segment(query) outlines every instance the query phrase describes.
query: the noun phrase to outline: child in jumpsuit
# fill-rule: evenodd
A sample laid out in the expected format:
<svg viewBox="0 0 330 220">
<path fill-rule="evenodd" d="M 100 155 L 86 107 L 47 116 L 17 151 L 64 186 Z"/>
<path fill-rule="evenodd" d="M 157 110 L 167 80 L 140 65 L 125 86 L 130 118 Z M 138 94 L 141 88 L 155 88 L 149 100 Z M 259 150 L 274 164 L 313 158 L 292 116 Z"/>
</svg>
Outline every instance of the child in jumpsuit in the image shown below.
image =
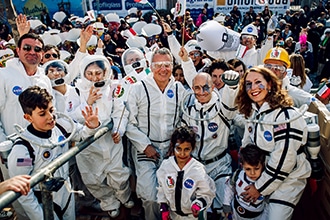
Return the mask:
<svg viewBox="0 0 330 220">
<path fill-rule="evenodd" d="M 51 147 L 44 147 L 53 143 L 57 143 L 66 138 L 64 133 L 70 133 L 72 128 L 69 122 L 62 118 L 56 119 L 54 112 L 55 109 L 52 103 L 52 96 L 48 93 L 46 89 L 42 89 L 36 85 L 23 91 L 19 96 L 19 101 L 22 107 L 24 114 L 24 118 L 31 123 L 21 134 L 22 138 L 19 138 L 14 144 L 8 158 L 8 168 L 10 177 L 25 174 L 32 175 L 58 157 L 69 149 L 68 143 Z M 54 210 L 56 214 L 54 219 L 65 219 L 70 220 L 75 219 L 75 202 L 72 193 L 63 185 L 58 191 L 53 193 Z M 18 198 L 18 202 L 20 203 L 29 219 L 44 219 L 42 206 L 39 202 L 40 198 L 40 188 L 37 184 L 34 188 L 29 191 L 27 195 Z M 79 141 L 94 134 L 96 129 L 100 124 L 98 120 L 97 109 L 94 113 L 91 107 L 86 107 L 82 114 L 85 120 L 85 127 L 76 123 L 76 133 L 73 137 L 73 141 Z M 70 187 L 69 170 L 69 164 L 67 163 L 57 169 L 53 176 L 63 178 Z"/>
<path fill-rule="evenodd" d="M 196 145 L 196 135 L 193 130 L 187 127 L 178 127 L 172 135 L 170 145 L 170 153 L 174 155 L 163 161 L 157 172 L 158 186 L 157 200 L 160 205 L 162 220 L 173 219 L 194 219 L 201 215 L 205 214 L 207 212 L 199 213 L 209 207 L 215 197 L 215 185 L 213 180 L 207 174 L 203 165 L 191 156 L 191 153 Z"/>
<path fill-rule="evenodd" d="M 113 99 L 113 95 L 110 86 L 111 71 L 109 62 L 104 56 L 98 55 L 87 55 L 81 62 L 80 68 L 81 78 L 77 81 L 76 86 L 79 91 L 80 97 L 80 106 L 69 113 L 75 120 L 80 121 L 83 119 L 79 113 L 80 109 L 90 105 L 99 109 L 99 119 L 102 124 L 106 124 L 112 120 L 114 124 L 113 131 L 106 134 L 92 144 L 75 157 L 83 181 L 88 189 L 94 197 L 100 200 L 100 206 L 103 211 L 107 211 L 110 217 L 115 218 L 120 214 L 119 210 L 121 203 L 127 208 L 132 208 L 135 204 L 130 198 L 131 194 L 131 190 L 129 186 L 130 169 L 123 164 L 123 147 L 121 139 L 126 130 L 128 114 L 123 102 L 119 99 Z"/>
<path fill-rule="evenodd" d="M 239 195 L 242 193 L 247 185 L 252 184 L 259 178 L 261 174 L 264 169 L 265 163 L 265 152 L 253 144 L 248 144 L 246 147 L 242 148 L 239 153 L 240 157 L 240 162 L 242 169 L 238 169 L 234 172 L 233 176 L 226 181 L 224 196 L 224 211 L 227 217 L 232 214 L 232 220 L 258 220 L 265 219 L 265 212 L 264 210 L 265 206 L 264 197 L 262 196 L 259 197 L 256 202 L 247 202 L 243 200 L 245 199 Z"/>
</svg>

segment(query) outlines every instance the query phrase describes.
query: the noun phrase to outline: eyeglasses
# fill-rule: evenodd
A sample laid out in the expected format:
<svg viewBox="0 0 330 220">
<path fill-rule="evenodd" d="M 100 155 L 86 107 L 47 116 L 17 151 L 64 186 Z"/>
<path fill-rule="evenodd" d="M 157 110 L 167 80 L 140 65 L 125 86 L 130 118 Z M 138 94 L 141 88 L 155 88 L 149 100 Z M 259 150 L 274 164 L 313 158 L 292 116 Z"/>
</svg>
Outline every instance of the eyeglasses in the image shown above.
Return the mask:
<svg viewBox="0 0 330 220">
<path fill-rule="evenodd" d="M 169 61 L 164 61 L 166 62 L 153 62 L 152 64 L 153 68 L 158 69 L 163 68 L 161 67 L 165 67 L 167 69 L 172 67 L 173 63 Z"/>
<path fill-rule="evenodd" d="M 252 40 L 254 37 L 250 35 L 245 35 L 241 36 L 242 38 L 242 40 Z"/>
<path fill-rule="evenodd" d="M 54 53 L 52 54 L 44 54 L 44 57 L 47 59 L 49 59 L 51 56 L 56 59 L 58 58 L 58 55 Z"/>
<path fill-rule="evenodd" d="M 195 93 L 200 93 L 200 92 L 204 93 L 205 92 L 209 93 L 211 92 L 210 89 L 211 87 L 207 84 L 203 85 L 197 85 L 193 86 L 193 89 Z"/>
<path fill-rule="evenodd" d="M 283 66 L 279 65 L 277 65 L 269 64 L 265 64 L 264 67 L 271 70 L 283 72 L 287 69 Z"/>
<path fill-rule="evenodd" d="M 23 50 L 28 52 L 32 50 L 32 47 L 31 45 L 25 44 L 22 48 Z M 42 51 L 44 49 L 42 47 L 36 46 L 33 48 L 34 50 L 34 52 L 38 53 Z"/>
<path fill-rule="evenodd" d="M 189 53 L 189 56 L 192 56 L 196 58 L 197 57 L 201 56 L 200 52 L 192 52 L 194 53 Z"/>
</svg>

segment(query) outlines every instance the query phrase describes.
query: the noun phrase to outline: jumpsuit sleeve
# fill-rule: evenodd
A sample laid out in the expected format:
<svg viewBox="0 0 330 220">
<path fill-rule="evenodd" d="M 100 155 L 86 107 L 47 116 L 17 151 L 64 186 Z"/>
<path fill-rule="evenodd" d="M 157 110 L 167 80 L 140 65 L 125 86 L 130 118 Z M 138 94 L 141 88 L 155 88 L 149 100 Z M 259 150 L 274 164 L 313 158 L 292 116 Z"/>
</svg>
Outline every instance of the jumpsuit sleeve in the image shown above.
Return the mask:
<svg viewBox="0 0 330 220">
<path fill-rule="evenodd" d="M 225 183 L 224 192 L 224 199 L 223 204 L 229 206 L 231 206 L 231 201 L 233 200 L 235 191 L 234 185 L 231 184 L 231 180 L 232 179 L 228 178 Z"/>
<path fill-rule="evenodd" d="M 166 172 L 163 165 L 161 165 L 159 169 L 158 169 L 156 173 L 157 177 L 158 184 L 157 193 L 157 201 L 159 204 L 164 203 L 168 204 L 168 202 L 165 195 L 164 186 L 163 178 L 166 174 Z"/>
<path fill-rule="evenodd" d="M 139 126 L 139 122 L 138 115 L 140 106 L 139 105 L 139 98 L 137 97 L 138 89 L 137 90 L 138 83 L 131 85 L 131 89 L 128 96 L 127 106 L 129 113 L 129 118 L 127 126 L 126 135 L 137 149 L 139 152 L 143 152 L 147 146 L 151 143 L 149 139 L 146 134 L 141 131 L 138 126 Z"/>
<path fill-rule="evenodd" d="M 1 120 L 1 112 L 2 112 L 6 102 L 6 98 L 5 85 L 5 81 L 1 76 L 2 73 L 0 69 L 0 118 Z M 0 142 L 5 141 L 7 139 L 4 130 L 3 125 L 1 121 L 0 119 L 0 141 Z"/>
<path fill-rule="evenodd" d="M 231 88 L 226 85 L 225 85 L 223 89 L 224 89 L 220 100 L 221 102 L 221 110 L 224 116 L 229 119 L 233 119 L 236 116 L 237 112 L 237 108 L 235 104 L 235 99 L 238 92 L 238 87 L 234 89 Z"/>
<path fill-rule="evenodd" d="M 71 82 L 77 77 L 79 76 L 80 72 L 80 63 L 82 59 L 86 56 L 88 56 L 88 53 L 85 53 L 81 52 L 78 50 L 75 55 L 74 59 L 72 61 L 69 65 L 68 71 L 69 73 L 68 77 L 68 81 Z"/>
<path fill-rule="evenodd" d="M 10 178 L 14 177 L 15 176 L 25 174 L 30 175 L 33 171 L 34 167 L 31 162 L 31 165 L 25 164 L 26 165 L 20 164 L 18 164 L 18 159 L 29 159 L 30 157 L 29 153 L 27 149 L 24 145 L 20 145 L 18 144 L 13 147 L 13 148 L 8 158 L 8 169 Z M 18 201 L 30 219 L 37 219 L 42 220 L 43 218 L 43 213 L 42 208 L 37 199 L 32 189 L 31 188 L 29 192 L 26 196 L 22 196 L 18 198 Z"/>
<path fill-rule="evenodd" d="M 201 172 L 201 179 L 200 179 L 198 187 L 196 191 L 196 200 L 202 201 L 203 205 L 205 200 L 206 204 L 202 207 L 210 207 L 214 198 L 215 198 L 216 194 L 215 195 L 216 190 L 214 181 L 208 175 L 205 171 L 203 172 Z M 191 203 L 194 204 L 195 200 Z"/>
<path fill-rule="evenodd" d="M 181 59 L 179 55 L 179 53 L 181 46 L 177 39 L 176 38 L 173 34 L 172 34 L 167 37 L 170 50 L 172 53 L 173 57 L 174 57 L 176 62 L 179 64 L 181 64 Z"/>
<path fill-rule="evenodd" d="M 190 57 L 188 61 L 185 61 L 187 62 L 182 61 L 182 66 L 184 77 L 190 88 L 192 88 L 193 84 L 192 82 L 195 77 L 197 74 L 197 72 L 191 59 Z"/>
<path fill-rule="evenodd" d="M 265 168 L 265 169 L 259 179 L 255 182 L 255 186 L 258 191 L 263 195 L 269 195 L 277 189 L 290 174 L 294 170 L 297 163 L 297 152 L 301 146 L 304 142 L 307 134 L 307 127 L 304 119 L 301 117 L 288 123 L 282 124 L 278 126 L 274 126 L 273 132 L 274 142 L 275 145 L 272 152 L 270 152 L 270 156 Z M 277 121 L 283 121 L 294 116 L 293 113 L 298 114 L 294 109 L 283 109 L 276 120 Z"/>
</svg>

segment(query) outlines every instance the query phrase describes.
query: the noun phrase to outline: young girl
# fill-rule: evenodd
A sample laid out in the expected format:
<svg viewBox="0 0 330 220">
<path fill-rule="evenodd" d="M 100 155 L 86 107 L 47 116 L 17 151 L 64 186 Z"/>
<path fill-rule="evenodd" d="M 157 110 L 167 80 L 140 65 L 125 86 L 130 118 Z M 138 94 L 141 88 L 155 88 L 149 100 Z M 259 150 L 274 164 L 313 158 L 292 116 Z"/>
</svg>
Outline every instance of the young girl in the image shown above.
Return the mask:
<svg viewBox="0 0 330 220">
<path fill-rule="evenodd" d="M 203 165 L 192 157 L 191 153 L 195 147 L 196 141 L 196 135 L 193 130 L 187 127 L 179 127 L 174 132 L 171 138 L 170 149 L 174 155 L 163 161 L 157 172 L 158 184 L 159 184 L 157 196 L 157 200 L 160 205 L 162 216 L 162 220 L 173 219 L 194 219 L 198 216 L 200 211 L 206 209 L 211 205 L 215 195 L 215 185 L 212 179 L 207 174 Z"/>
</svg>

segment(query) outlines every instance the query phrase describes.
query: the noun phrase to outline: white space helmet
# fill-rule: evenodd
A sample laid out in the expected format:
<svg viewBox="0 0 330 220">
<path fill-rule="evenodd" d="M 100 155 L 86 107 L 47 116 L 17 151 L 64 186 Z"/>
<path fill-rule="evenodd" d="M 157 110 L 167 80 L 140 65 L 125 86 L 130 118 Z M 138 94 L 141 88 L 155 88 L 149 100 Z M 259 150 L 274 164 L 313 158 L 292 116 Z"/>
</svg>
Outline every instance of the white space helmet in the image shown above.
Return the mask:
<svg viewBox="0 0 330 220">
<path fill-rule="evenodd" d="M 199 28 L 196 37 L 199 46 L 203 49 L 207 51 L 220 51 L 218 50 L 226 51 L 230 51 L 238 49 L 240 34 L 234 31 L 227 28 L 216 21 L 212 20 L 203 23 Z"/>
<path fill-rule="evenodd" d="M 147 68 L 147 63 L 143 53 L 139 48 L 130 48 L 126 50 L 125 51 L 122 56 L 122 62 L 125 73 L 128 75 L 134 71 L 135 72 L 137 70 L 142 68 L 145 69 Z"/>
</svg>

